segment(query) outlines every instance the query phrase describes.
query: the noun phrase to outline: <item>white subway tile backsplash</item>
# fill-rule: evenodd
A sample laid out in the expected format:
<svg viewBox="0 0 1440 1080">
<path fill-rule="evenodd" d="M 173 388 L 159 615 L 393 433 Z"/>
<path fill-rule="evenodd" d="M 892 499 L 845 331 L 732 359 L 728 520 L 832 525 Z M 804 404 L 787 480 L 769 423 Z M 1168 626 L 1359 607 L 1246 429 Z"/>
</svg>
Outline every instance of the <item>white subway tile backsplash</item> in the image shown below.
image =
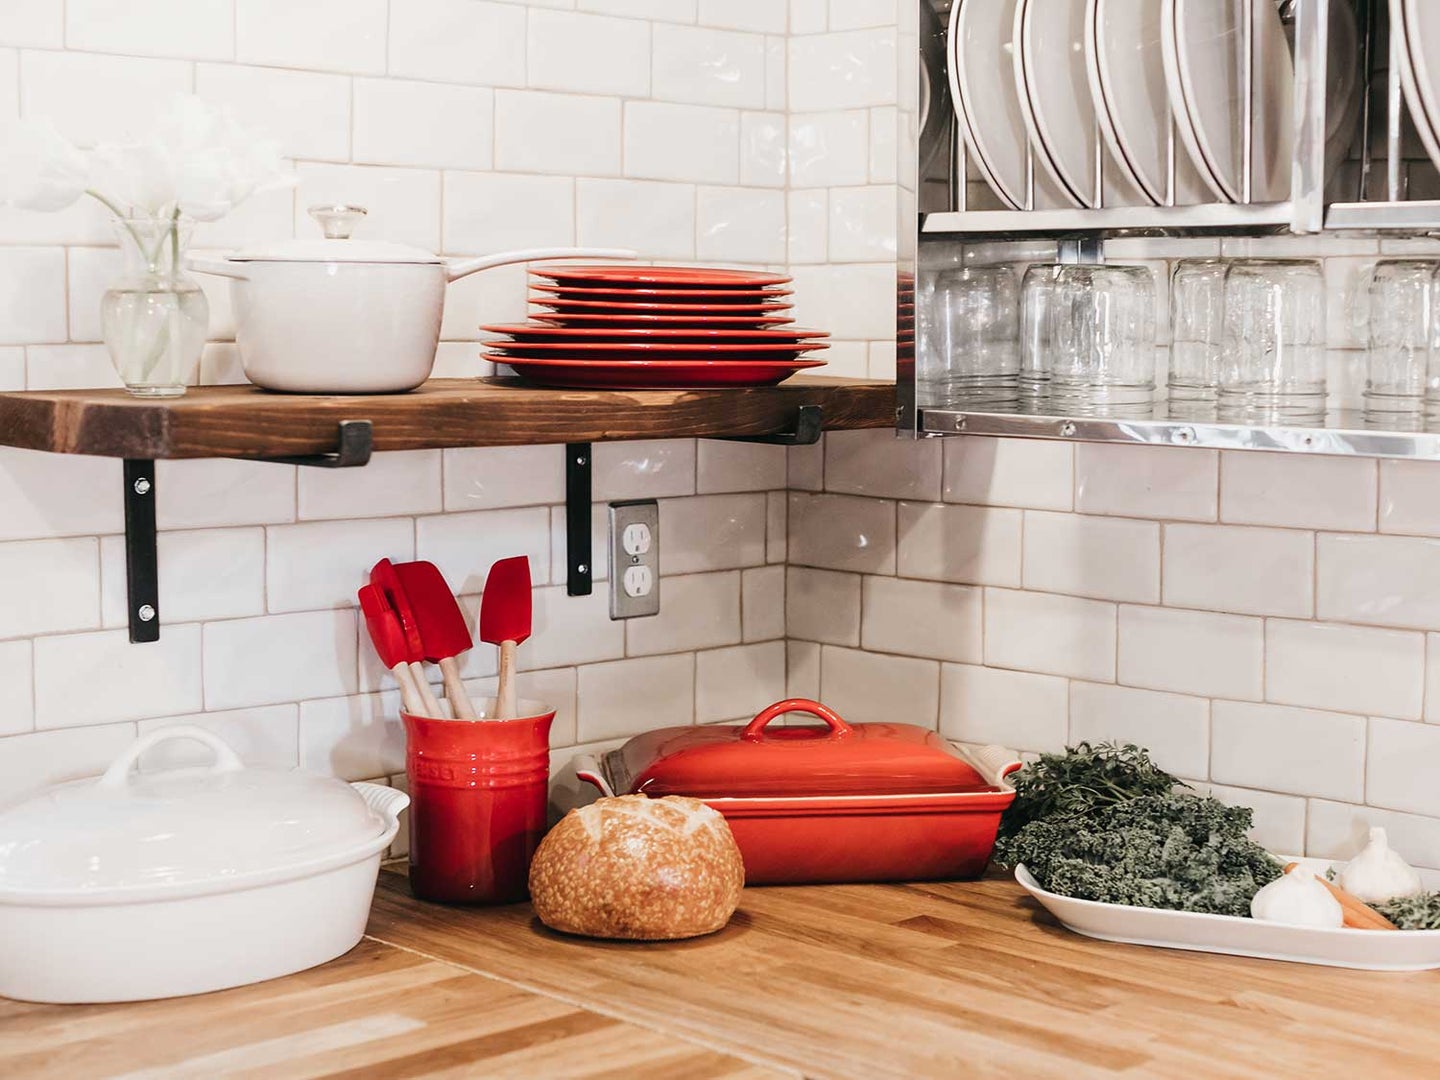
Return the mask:
<svg viewBox="0 0 1440 1080">
<path fill-rule="evenodd" d="M 1227 805 L 1246 807 L 1253 810 L 1253 825 L 1248 834 L 1250 838 L 1271 852 L 1282 854 L 1312 854 L 1306 845 L 1307 799 L 1279 794 L 1268 791 L 1208 784 L 1196 784 L 1197 791 L 1208 793 Z"/>
<path fill-rule="evenodd" d="M 1394 720 L 1372 718 L 1369 722 L 1368 751 L 1366 755 L 1365 802 L 1385 808 L 1440 817 L 1440 788 L 1435 781 L 1435 767 L 1440 758 L 1440 727 Z M 1360 801 L 1356 796 L 1335 796 L 1350 801 Z"/>
<path fill-rule="evenodd" d="M 660 501 L 661 535 L 666 539 L 661 548 L 660 572 L 664 575 L 681 574 L 762 565 L 766 562 L 766 496 L 762 493 L 700 496 Z"/>
<path fill-rule="evenodd" d="M 158 534 L 159 582 L 159 608 L 162 624 L 256 615 L 265 612 L 265 530 L 258 528 L 232 528 L 192 531 L 169 531 Z M 100 542 L 103 626 L 123 627 L 128 621 L 127 577 L 123 536 L 106 536 Z"/>
<path fill-rule="evenodd" d="M 1130 602 L 1158 602 L 1160 595 L 1160 526 L 1152 522 L 1031 510 L 1024 512 L 1023 543 L 1023 581 L 1027 589 Z M 1005 511 L 972 511 L 979 513 L 1001 513 Z M 958 513 L 969 509 L 956 507 Z"/>
<path fill-rule="evenodd" d="M 695 650 L 740 643 L 742 639 L 740 573 L 733 571 L 665 577 L 660 580 L 661 610 L 656 616 L 626 620 L 625 627 L 627 656 Z"/>
<path fill-rule="evenodd" d="M 820 662 L 822 646 L 816 643 L 790 640 L 786 644 L 787 667 L 786 690 L 787 697 L 800 697 L 815 700 L 820 699 Z"/>
<path fill-rule="evenodd" d="M 578 739 L 584 742 L 625 737 L 660 727 L 687 725 L 694 722 L 695 658 L 689 654 L 673 654 L 587 665 L 578 669 Z M 644 693 L 636 694 L 637 687 L 644 687 Z"/>
<path fill-rule="evenodd" d="M 853 646 L 860 645 L 861 615 L 861 579 L 859 575 L 792 566 L 785 568 L 785 605 L 786 635 L 790 638 Z"/>
<path fill-rule="evenodd" d="M 786 567 L 777 565 L 742 571 L 742 636 L 744 641 L 753 642 L 784 638 L 786 631 L 785 599 L 786 595 Z"/>
<path fill-rule="evenodd" d="M 1211 778 L 1220 783 L 1347 801 L 1360 801 L 1364 792 L 1365 764 L 1365 719 L 1357 716 L 1277 706 L 1218 701 L 1212 705 L 1212 739 Z"/>
<path fill-rule="evenodd" d="M 911 502 L 901 502 L 898 509 L 898 548 L 897 571 L 901 576 L 951 582 L 1017 587 L 1021 585 L 1022 535 L 1022 512 L 1017 510 Z"/>
<path fill-rule="evenodd" d="M 828 239 L 828 191 L 824 189 L 810 190 L 792 190 L 787 195 L 787 255 L 791 266 L 826 262 Z"/>
<path fill-rule="evenodd" d="M 794 35 L 819 33 L 828 29 L 828 0 L 790 0 L 790 33 Z"/>
<path fill-rule="evenodd" d="M 529 12 L 526 55 L 528 86 L 546 89 L 643 98 L 649 93 L 650 25 L 640 20 L 559 11 L 533 10 Z"/>
<path fill-rule="evenodd" d="M 565 498 L 563 445 L 465 448 L 444 451 L 444 504 L 446 510 L 469 510 L 563 503 Z"/>
<path fill-rule="evenodd" d="M 1148 749 L 1159 766 L 1179 776 L 1204 779 L 1209 771 L 1209 705 L 1204 699 L 1154 691 L 1076 681 L 1070 684 L 1069 741 L 1134 743 Z"/>
<path fill-rule="evenodd" d="M 58 540 L 25 541 L 0 544 L 0 582 L 5 582 L 5 598 L 0 607 L 0 639 L 99 627 L 100 571 L 98 543 L 93 537 Z"/>
<path fill-rule="evenodd" d="M 525 81 L 526 50 L 523 46 L 527 13 L 523 5 L 465 0 L 408 0 L 391 5 L 388 34 L 388 68 L 390 75 L 487 86 L 522 86 Z"/>
<path fill-rule="evenodd" d="M 740 182 L 746 186 L 784 187 L 788 176 L 787 127 L 785 114 L 776 112 L 745 112 L 741 114 L 740 137 Z"/>
<path fill-rule="evenodd" d="M 663 258 L 690 259 L 695 257 L 696 191 L 688 184 L 633 180 L 582 179 L 577 181 L 577 239 L 582 246 L 627 247 L 637 250 L 642 258 L 658 259 Z"/>
<path fill-rule="evenodd" d="M 887 498 L 938 501 L 941 487 L 941 445 L 939 440 L 907 440 L 897 438 L 892 430 L 833 431 L 825 438 L 825 488 L 831 492 Z"/>
<path fill-rule="evenodd" d="M 596 501 L 606 501 L 688 495 L 695 493 L 696 445 L 695 440 L 661 440 L 598 444 L 593 447 L 593 496 Z"/>
<path fill-rule="evenodd" d="M 700 187 L 696 193 L 696 258 L 723 263 L 778 263 L 784 261 L 786 245 L 786 200 L 783 192 L 735 187 Z"/>
<path fill-rule="evenodd" d="M 1167 605 L 1247 614 L 1310 617 L 1314 608 L 1314 534 L 1294 530 L 1208 525 L 1169 524 L 1164 527 L 1164 601 Z"/>
<path fill-rule="evenodd" d="M 1054 510 L 1070 510 L 1074 504 L 1074 446 L 1066 442 L 966 436 L 943 441 L 944 459 L 944 500 L 948 502 Z"/>
<path fill-rule="evenodd" d="M 103 294 L 120 276 L 122 263 L 119 250 L 115 248 L 71 247 L 68 252 L 67 266 L 69 337 L 70 342 L 99 342 L 103 340 L 101 310 Z"/>
<path fill-rule="evenodd" d="M 892 106 L 882 106 L 870 109 L 870 141 L 869 180 L 871 184 L 891 184 L 897 182 L 898 140 L 899 110 Z"/>
<path fill-rule="evenodd" d="M 575 243 L 575 182 L 568 177 L 494 173 L 446 172 L 444 178 L 443 248 L 450 253 L 480 254 L 545 245 L 563 246 Z M 506 314 L 496 310 L 492 304 L 453 304 L 456 288 L 482 289 L 496 282 L 497 270 L 489 270 L 455 282 L 448 297 L 445 336 L 472 338 L 478 336 L 478 324 L 512 316 L 518 319 L 524 316 L 525 283 L 523 272 L 514 284 L 518 308 Z M 463 323 L 450 315 L 453 305 L 456 317 L 464 310 Z"/>
<path fill-rule="evenodd" d="M 896 29 L 891 27 L 793 38 L 789 50 L 789 106 L 798 112 L 896 104 L 898 90 Z"/>
<path fill-rule="evenodd" d="M 418 518 L 415 524 L 415 558 L 435 562 L 456 593 L 479 594 L 491 565 L 500 559 L 518 555 L 528 555 L 533 584 L 548 585 L 550 561 L 549 510 L 545 507 L 444 514 Z"/>
<path fill-rule="evenodd" d="M 1075 509 L 1082 512 L 1163 519 L 1213 521 L 1217 518 L 1218 452 L 1185 448 L 1138 447 L 1083 443 L 1075 446 Z"/>
<path fill-rule="evenodd" d="M 148 134 L 156 115 L 168 108 L 175 95 L 189 93 L 192 88 L 192 65 L 178 60 L 141 58 L 72 52 L 26 50 L 20 56 L 21 116 L 51 119 L 64 136 L 82 145 L 140 139 Z"/>
<path fill-rule="evenodd" d="M 6 511 L 0 518 L 0 540 L 58 537 L 122 531 L 121 463 L 99 458 L 53 454 L 0 447 L 0 504 Z M 55 498 L 55 492 L 64 492 L 65 498 Z"/>
<path fill-rule="evenodd" d="M 354 160 L 365 163 L 484 170 L 492 165 L 494 138 L 494 96 L 490 89 L 390 79 L 354 79 Z M 436 118 L 430 123 L 421 118 Z"/>
<path fill-rule="evenodd" d="M 235 0 L 130 0 L 123 4 L 111 0 L 65 0 L 65 45 L 71 49 L 125 54 L 225 59 L 232 57 L 235 49 Z"/>
<path fill-rule="evenodd" d="M 34 725 L 32 642 L 26 640 L 0 642 L 0 736 L 8 736 L 31 731 Z"/>
<path fill-rule="evenodd" d="M 386 65 L 387 0 L 235 0 L 236 57 L 240 61 L 270 66 L 370 73 L 384 73 Z M 398 23 L 403 25 L 406 14 L 427 5 L 424 0 L 410 0 L 398 6 L 390 28 L 393 34 Z M 391 63 L 397 58 L 392 50 Z"/>
<path fill-rule="evenodd" d="M 1305 855 L 1312 857 L 1347 860 L 1355 856 L 1368 843 L 1370 827 L 1386 828 L 1389 844 L 1414 866 L 1431 868 L 1440 867 L 1440 833 L 1435 819 L 1375 808 L 1314 799 L 1308 803 Z"/>
<path fill-rule="evenodd" d="M 1067 742 L 1068 684 L 1065 678 L 988 667 L 946 663 L 941 668 L 940 731 L 949 738 L 969 742 L 1001 745 L 1012 749 L 1031 752 L 1061 751 Z"/>
<path fill-rule="evenodd" d="M 786 487 L 786 452 L 783 447 L 761 444 L 704 439 L 697 441 L 697 493 L 702 494 L 777 490 Z"/>
<path fill-rule="evenodd" d="M 625 657 L 625 622 L 610 620 L 607 590 L 597 589 L 588 596 L 571 598 L 564 586 L 536 589 L 533 594 L 532 631 L 530 639 L 519 648 L 517 658 L 518 665 L 527 670 L 591 663 Z M 493 646 L 477 641 L 475 653 L 491 654 Z"/>
<path fill-rule="evenodd" d="M 666 20 L 693 23 L 696 19 L 698 0 L 575 0 L 575 5 L 579 10 L 639 18 Z M 562 3 L 558 6 L 568 6 Z"/>
<path fill-rule="evenodd" d="M 1244 616 L 1123 605 L 1119 612 L 1118 681 L 1127 685 L 1199 695 L 1259 701 L 1263 695 L 1264 651 L 1263 620 Z"/>
<path fill-rule="evenodd" d="M 401 563 L 415 558 L 415 525 L 410 518 L 387 518 L 379 519 L 305 523 L 267 528 L 266 573 L 266 598 L 269 612 L 297 612 L 357 605 L 356 591 L 368 581 L 368 570 L 380 557 Z"/>
<path fill-rule="evenodd" d="M 896 253 L 896 236 L 898 224 L 897 189 L 889 184 L 860 187 L 831 189 L 829 203 L 829 259 L 835 262 L 872 262 L 894 257 Z"/>
<path fill-rule="evenodd" d="M 1374 460 L 1359 458 L 1240 452 L 1227 452 L 1221 456 L 1221 519 L 1226 522 L 1297 527 L 1371 531 L 1375 529 L 1377 494 L 1377 472 Z"/>
<path fill-rule="evenodd" d="M 232 747 L 247 766 L 292 769 L 298 766 L 298 724 L 299 706 L 292 703 L 248 709 L 174 716 L 140 721 L 137 726 L 142 737 L 152 731 L 178 725 L 196 726 L 214 733 Z M 214 751 L 192 739 L 178 738 L 158 744 L 140 757 L 139 766 L 143 772 L 209 765 L 214 759 Z"/>
<path fill-rule="evenodd" d="M 849 722 L 900 722 L 935 728 L 938 722 L 940 667 L 938 662 L 899 656 L 883 655 L 824 645 L 821 657 L 821 700 Z"/>
<path fill-rule="evenodd" d="M 351 80 L 340 75 L 231 64 L 200 63 L 196 69 L 196 93 L 206 101 L 229 111 L 241 125 L 265 137 L 279 141 L 284 155 L 309 159 L 344 161 L 350 157 L 351 108 Z M 371 80 L 356 80 L 357 97 L 361 87 Z"/>
<path fill-rule="evenodd" d="M 203 636 L 205 709 L 228 709 L 350 694 L 357 691 L 357 618 L 354 609 L 277 615 L 206 623 Z M 164 715 L 192 710 L 183 706 L 149 711 L 146 715 Z M 193 671 L 198 683 L 199 649 L 193 661 L 180 666 Z M 180 628 L 165 627 L 162 644 Z M 130 655 L 148 654 L 150 650 L 132 650 Z M 124 639 L 123 631 L 108 636 Z"/>
<path fill-rule="evenodd" d="M 1322 623 L 1271 619 L 1266 624 L 1266 699 L 1288 704 L 1415 719 L 1420 718 L 1425 674 L 1425 642 L 1419 633 Z"/>
<path fill-rule="evenodd" d="M 198 711 L 201 707 L 201 631 L 198 625 L 167 624 L 159 642 L 135 649 L 124 630 L 36 638 L 34 645 L 35 685 L 35 719 L 37 728 L 75 727 Z"/>
<path fill-rule="evenodd" d="M 894 574 L 896 566 L 896 506 L 892 502 L 841 495 L 810 495 L 791 493 L 788 511 L 789 545 L 788 556 L 791 563 L 858 572 Z"/>
<path fill-rule="evenodd" d="M 742 30 L 778 34 L 785 34 L 787 19 L 787 4 L 774 0 L 700 0 L 699 13 L 699 22 L 703 25 Z"/>
<path fill-rule="evenodd" d="M 298 500 L 299 518 L 304 519 L 358 518 L 433 513 L 441 510 L 441 450 L 376 453 L 364 469 L 343 470 L 303 469 L 299 471 Z"/>
<path fill-rule="evenodd" d="M 766 96 L 766 108 L 774 110 L 786 109 L 788 96 L 787 78 L 788 63 L 786 38 L 776 36 L 767 36 L 765 40 Z"/>
<path fill-rule="evenodd" d="M 1440 539 L 1332 534 L 1321 534 L 1318 539 L 1317 564 L 1318 573 L 1317 614 L 1320 618 L 1419 629 L 1440 629 Z"/>
<path fill-rule="evenodd" d="M 985 592 L 984 653 L 986 665 L 1107 682 L 1114 681 L 1116 673 L 1116 605 L 1099 601 L 991 588 Z"/>
<path fill-rule="evenodd" d="M 387 240 L 419 247 L 430 252 L 440 248 L 441 185 L 439 172 L 407 168 L 302 162 L 297 167 L 301 182 L 295 193 L 295 235 L 311 238 L 317 236 L 317 226 L 309 219 L 308 208 L 321 203 L 357 204 L 368 208 L 368 216 L 357 231 L 357 237 L 368 240 Z"/>
<path fill-rule="evenodd" d="M 49 48 L 60 48 L 64 41 L 64 6 L 51 0 L 10 0 L 0 7 L 0 44 Z"/>
<path fill-rule="evenodd" d="M 222 459 L 158 461 L 155 485 L 157 523 L 162 530 L 238 525 L 276 524 L 294 521 L 296 517 L 296 468 L 279 464 Z M 118 524 L 111 528 L 101 528 L 94 531 L 118 531 Z M 118 481 L 109 485 L 115 489 L 118 503 Z"/>
<path fill-rule="evenodd" d="M 974 587 L 870 576 L 864 578 L 862 606 L 862 647 L 868 650 L 958 662 L 981 663 L 983 658 L 982 590 Z"/>
<path fill-rule="evenodd" d="M 829 0 L 829 29 L 837 31 L 875 27 L 888 27 L 896 24 L 896 0 Z"/>
<path fill-rule="evenodd" d="M 1379 462 L 1379 530 L 1384 533 L 1395 533 L 1440 536 L 1440 500 L 1435 499 L 1435 492 L 1440 489 L 1440 463 L 1392 459 Z"/>
<path fill-rule="evenodd" d="M 0 336 L 0 344 L 33 344 L 39 342 L 60 342 L 66 340 L 67 332 L 65 251 L 58 248 L 0 247 Z"/>
<path fill-rule="evenodd" d="M 794 311 L 795 319 L 804 325 L 826 330 L 838 339 L 861 340 L 880 339 L 893 336 L 895 323 L 895 267 L 889 264 L 845 264 L 830 266 L 798 266 L 793 268 L 795 296 Z M 827 374 L 841 373 L 830 368 Z M 824 357 L 833 361 L 832 354 Z"/>
<path fill-rule="evenodd" d="M 398 714 L 398 694 L 371 694 L 306 701 L 299 705 L 298 742 L 299 765 L 307 771 L 353 781 L 405 771 L 405 732 Z"/>
<path fill-rule="evenodd" d="M 495 95 L 495 164 L 500 170 L 572 175 L 613 175 L 621 172 L 622 150 L 622 118 L 620 102 L 616 99 L 520 90 L 498 90 Z"/>
<path fill-rule="evenodd" d="M 117 388 L 123 385 L 105 347 L 101 345 L 33 345 L 27 348 L 28 359 L 25 389 L 39 390 Z"/>
<path fill-rule="evenodd" d="M 737 183 L 740 167 L 740 113 L 730 109 L 647 101 L 628 101 L 624 108 L 624 171 L 627 176 L 663 180 L 721 183 Z"/>
<path fill-rule="evenodd" d="M 696 723 L 707 723 L 726 720 L 748 720 L 767 706 L 786 697 L 785 644 L 779 640 L 765 643 L 706 651 L 696 654 Z"/>
<path fill-rule="evenodd" d="M 136 724 L 128 722 L 25 734 L 5 739 L 5 753 L 0 755 L 0 782 L 14 798 L 59 782 L 99 775 L 136 740 Z"/>
<path fill-rule="evenodd" d="M 0 347 L 0 389 L 7 391 L 25 389 L 26 372 L 25 349 L 17 347 Z"/>
<path fill-rule="evenodd" d="M 766 107 L 766 63 L 764 38 L 759 35 L 668 24 L 657 24 L 653 27 L 652 92 L 657 99 L 686 103 L 716 105 L 758 109 Z"/>
<path fill-rule="evenodd" d="M 789 141 L 790 181 L 794 188 L 836 187 L 863 184 L 869 179 L 870 142 L 869 137 L 869 113 L 862 109 L 792 114 L 789 119 Z M 825 226 L 828 233 L 828 217 Z"/>
</svg>

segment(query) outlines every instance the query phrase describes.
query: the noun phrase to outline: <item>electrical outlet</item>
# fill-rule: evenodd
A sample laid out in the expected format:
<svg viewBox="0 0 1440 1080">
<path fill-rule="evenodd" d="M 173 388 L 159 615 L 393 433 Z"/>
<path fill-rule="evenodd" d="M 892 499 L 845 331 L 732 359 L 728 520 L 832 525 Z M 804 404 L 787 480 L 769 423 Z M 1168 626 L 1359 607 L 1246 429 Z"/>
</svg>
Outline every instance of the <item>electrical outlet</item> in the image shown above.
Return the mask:
<svg viewBox="0 0 1440 1080">
<path fill-rule="evenodd" d="M 658 614 L 660 606 L 659 548 L 660 543 L 658 503 L 654 500 L 609 503 L 610 591 L 610 618 L 623 619 Z"/>
</svg>

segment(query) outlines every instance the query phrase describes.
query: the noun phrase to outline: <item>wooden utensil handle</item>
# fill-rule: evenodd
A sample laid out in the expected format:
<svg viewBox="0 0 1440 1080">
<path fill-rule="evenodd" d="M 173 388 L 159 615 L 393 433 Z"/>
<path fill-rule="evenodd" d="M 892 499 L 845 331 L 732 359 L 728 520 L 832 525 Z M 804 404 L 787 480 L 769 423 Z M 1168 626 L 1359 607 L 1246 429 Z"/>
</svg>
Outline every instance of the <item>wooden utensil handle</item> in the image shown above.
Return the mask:
<svg viewBox="0 0 1440 1080">
<path fill-rule="evenodd" d="M 477 716 L 472 702 L 463 684 L 457 662 L 454 657 L 445 657 L 438 662 L 442 673 L 447 697 L 455 716 L 460 719 L 476 720 Z"/>
<path fill-rule="evenodd" d="M 411 671 L 406 663 L 402 661 L 390 669 L 400 689 L 402 706 L 406 712 L 416 716 L 424 713 L 424 703 L 420 700 Z"/>
<path fill-rule="evenodd" d="M 513 719 L 517 710 L 517 689 L 515 683 L 515 661 L 517 642 L 506 640 L 501 642 L 499 649 L 499 670 L 497 684 L 497 719 Z"/>
<path fill-rule="evenodd" d="M 417 687 L 418 697 L 425 711 L 424 716 L 432 718 L 445 718 L 445 714 L 429 685 L 423 664 L 419 662 L 412 662 L 409 666 Z"/>
</svg>

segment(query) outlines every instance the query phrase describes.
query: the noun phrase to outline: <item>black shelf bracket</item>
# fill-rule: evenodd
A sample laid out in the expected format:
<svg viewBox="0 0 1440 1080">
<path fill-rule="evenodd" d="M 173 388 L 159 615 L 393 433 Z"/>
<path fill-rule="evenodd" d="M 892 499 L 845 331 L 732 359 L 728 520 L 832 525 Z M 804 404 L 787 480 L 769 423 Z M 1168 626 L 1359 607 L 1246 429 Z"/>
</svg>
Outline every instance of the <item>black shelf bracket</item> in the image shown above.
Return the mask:
<svg viewBox="0 0 1440 1080">
<path fill-rule="evenodd" d="M 821 406 L 808 404 L 798 406 L 793 430 L 772 435 L 738 436 L 722 436 L 724 440 L 728 441 L 787 446 L 809 446 L 818 442 L 823 431 L 823 410 Z"/>
<path fill-rule="evenodd" d="M 587 442 L 566 444 L 566 519 L 567 593 L 571 596 L 587 596 L 593 592 L 593 559 L 591 525 L 592 477 L 592 445 Z"/>
<path fill-rule="evenodd" d="M 148 459 L 124 459 L 123 490 L 127 579 L 127 613 L 130 642 L 147 643 L 158 641 L 160 636 L 160 610 L 158 594 L 158 570 L 155 461 Z M 371 420 L 340 420 L 338 427 L 337 450 L 332 453 L 247 459 L 320 468 L 349 468 L 367 465 L 373 453 L 373 428 Z"/>
</svg>

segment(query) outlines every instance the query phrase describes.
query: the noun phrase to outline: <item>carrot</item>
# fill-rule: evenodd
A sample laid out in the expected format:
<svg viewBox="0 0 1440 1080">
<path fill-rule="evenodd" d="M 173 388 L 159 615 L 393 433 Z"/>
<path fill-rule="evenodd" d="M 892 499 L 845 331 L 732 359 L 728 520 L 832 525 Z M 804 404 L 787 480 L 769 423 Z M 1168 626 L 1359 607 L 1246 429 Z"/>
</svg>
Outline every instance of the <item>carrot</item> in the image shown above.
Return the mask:
<svg viewBox="0 0 1440 1080">
<path fill-rule="evenodd" d="M 1353 895 L 1320 875 L 1315 876 L 1324 885 L 1341 905 L 1343 913 L 1343 925 L 1351 928 L 1371 930 L 1398 930 L 1397 926 L 1374 909 Z M 1284 873 L 1289 873 L 1300 864 L 1290 863 L 1284 867 Z"/>
</svg>

